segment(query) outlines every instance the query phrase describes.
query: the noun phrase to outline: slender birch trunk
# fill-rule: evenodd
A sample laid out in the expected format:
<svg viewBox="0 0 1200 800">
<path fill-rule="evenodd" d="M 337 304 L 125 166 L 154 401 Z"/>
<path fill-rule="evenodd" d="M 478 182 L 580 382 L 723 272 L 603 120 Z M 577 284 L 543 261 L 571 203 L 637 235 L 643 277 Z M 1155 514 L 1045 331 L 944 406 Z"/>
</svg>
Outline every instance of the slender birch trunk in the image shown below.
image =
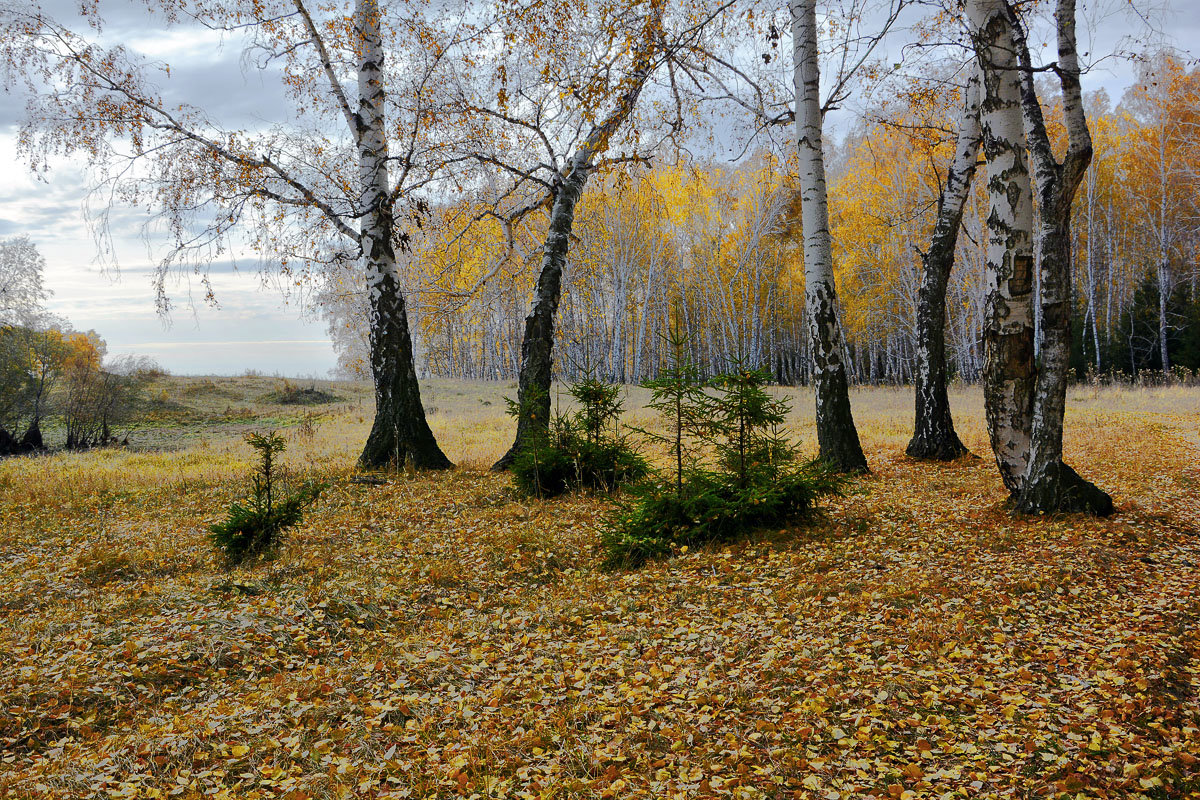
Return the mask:
<svg viewBox="0 0 1200 800">
<path fill-rule="evenodd" d="M 361 38 L 362 54 L 358 72 L 359 104 L 356 133 L 362 198 L 361 236 L 370 302 L 370 360 L 375 389 L 376 415 L 359 463 L 369 467 L 410 465 L 419 469 L 442 469 L 454 466 L 441 451 L 427 423 L 419 389 L 404 298 L 401 290 L 392 239 L 394 219 L 388 170 L 388 147 L 383 106 L 385 93 L 380 79 L 384 56 L 376 0 L 357 0 L 355 14 Z"/>
<path fill-rule="evenodd" d="M 1106 356 L 1111 358 L 1113 324 L 1112 326 L 1114 268 L 1115 264 L 1112 202 L 1110 201 L 1106 218 L 1106 256 L 1105 311 L 1106 315 L 1105 334 L 1105 346 Z M 1113 368 L 1111 362 L 1109 366 L 1110 372 Z"/>
<path fill-rule="evenodd" d="M 919 292 L 917 319 L 914 434 L 906 449 L 908 456 L 921 459 L 952 460 L 968 453 L 954 429 L 947 393 L 947 371 L 945 351 L 946 295 L 964 209 L 977 164 L 980 141 L 980 79 L 977 71 L 969 80 L 964 92 L 964 103 L 958 125 L 955 153 L 939 203 L 938 215 L 929 250 L 922 257 L 925 272 Z"/>
<path fill-rule="evenodd" d="M 630 75 L 629 85 L 608 117 L 591 129 L 588 136 L 573 154 L 569 168 L 558 185 L 551 211 L 548 231 L 531 311 L 526 318 L 521 350 L 521 362 L 518 380 L 518 410 L 516 436 L 510 449 L 491 467 L 496 471 L 506 470 L 524 445 L 549 430 L 555 317 L 561 296 L 562 276 L 567 257 L 576 204 L 581 196 L 597 155 L 603 151 L 611 137 L 631 114 L 651 70 L 644 56 L 642 62 Z"/>
<path fill-rule="evenodd" d="M 1027 465 L 1031 434 L 1034 369 L 1032 190 L 1025 152 L 1026 144 L 1021 111 L 1021 85 L 1010 18 L 1005 0 L 970 0 L 967 6 L 984 87 L 980 116 L 983 147 L 987 162 L 989 204 L 983 333 L 984 349 L 984 401 L 990 441 L 1003 482 L 1011 493 L 1019 491 Z"/>
<path fill-rule="evenodd" d="M 1094 362 L 1097 373 L 1101 371 L 1101 356 L 1098 329 L 1098 311 L 1096 297 L 1096 280 L 1094 260 L 1096 227 L 1095 223 L 1097 184 L 1097 172 L 1094 168 L 1089 171 L 1087 178 L 1087 245 L 1086 256 L 1087 286 L 1087 309 L 1091 324 L 1091 335 L 1094 351 Z M 1088 335 L 1085 327 L 1084 336 Z"/>
<path fill-rule="evenodd" d="M 1169 281 L 1169 260 L 1167 211 L 1168 199 L 1167 179 L 1168 171 L 1168 159 L 1166 151 L 1167 134 L 1164 123 L 1160 122 L 1158 134 L 1159 211 L 1158 229 L 1159 249 L 1156 267 L 1157 272 L 1159 317 L 1158 322 L 1160 360 L 1164 381 L 1170 370 L 1168 347 L 1168 327 L 1167 308 L 1170 290 Z"/>
<path fill-rule="evenodd" d="M 1058 62 L 1068 140 L 1067 151 L 1061 163 L 1054 156 L 1035 89 L 1027 45 L 1017 20 L 1012 16 L 1022 77 L 1022 100 L 1030 153 L 1034 162 L 1039 198 L 1039 226 L 1041 230 L 1041 354 L 1035 387 L 1029 461 L 1014 508 L 1020 513 L 1083 512 L 1103 516 L 1113 513 L 1111 497 L 1083 478 L 1062 461 L 1063 430 L 1071 341 L 1072 280 L 1071 273 L 1071 208 L 1079 186 L 1092 159 L 1093 149 L 1082 100 L 1075 35 L 1075 0 L 1058 0 L 1055 14 L 1058 40 Z"/>
<path fill-rule="evenodd" d="M 832 247 L 827 208 L 827 191 L 823 154 L 823 118 L 819 94 L 819 55 L 817 45 L 816 0 L 790 0 L 794 55 L 797 139 L 800 178 L 806 303 L 816 401 L 816 422 L 820 459 L 839 471 L 866 472 L 868 467 L 852 417 L 832 261 Z"/>
<path fill-rule="evenodd" d="M 1170 365 L 1168 347 L 1168 303 L 1170 290 L 1168 254 L 1165 247 L 1161 247 L 1157 264 L 1158 304 L 1158 334 L 1161 364 L 1164 378 L 1170 373 Z"/>
</svg>

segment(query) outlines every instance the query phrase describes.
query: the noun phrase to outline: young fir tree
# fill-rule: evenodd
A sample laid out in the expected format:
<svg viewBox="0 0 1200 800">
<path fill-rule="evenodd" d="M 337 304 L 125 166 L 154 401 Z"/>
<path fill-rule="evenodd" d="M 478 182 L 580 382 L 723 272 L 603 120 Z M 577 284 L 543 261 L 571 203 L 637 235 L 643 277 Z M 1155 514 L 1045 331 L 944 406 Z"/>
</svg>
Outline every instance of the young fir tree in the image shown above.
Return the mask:
<svg viewBox="0 0 1200 800">
<path fill-rule="evenodd" d="M 548 429 L 526 438 L 511 464 L 515 484 L 526 493 L 543 499 L 581 488 L 591 488 L 609 492 L 624 484 L 643 478 L 650 471 L 647 463 L 631 446 L 620 430 L 619 421 L 623 409 L 619 386 L 607 383 L 590 374 L 568 390 L 580 407 L 572 414 L 553 413 Z M 515 416 L 523 412 L 520 403 L 509 401 L 509 411 Z"/>
<path fill-rule="evenodd" d="M 687 338 L 677 326 L 665 337 L 671 360 L 656 378 L 644 380 L 641 385 L 651 391 L 651 399 L 647 407 L 657 412 L 667 425 L 666 435 L 644 429 L 639 431 L 650 440 L 664 445 L 670 451 L 676 500 L 681 502 L 684 490 L 685 460 L 690 460 L 696 441 L 710 437 L 713 431 L 714 398 L 705 391 L 699 368 L 686 354 Z"/>
<path fill-rule="evenodd" d="M 781 431 L 788 409 L 787 403 L 773 398 L 766 392 L 767 372 L 742 366 L 712 381 L 718 393 L 712 397 L 702 390 L 682 359 L 678 358 L 656 383 L 651 407 L 658 409 L 668 423 L 668 434 L 654 436 L 671 446 L 675 462 L 675 484 L 649 483 L 639 491 L 634 502 L 624 506 L 603 530 L 602 543 L 607 552 L 606 564 L 611 567 L 634 566 L 696 545 L 733 540 L 754 529 L 799 521 L 813 510 L 819 495 L 838 492 L 842 478 L 824 467 L 795 463 L 795 451 Z M 690 437 L 701 441 L 716 438 L 717 469 L 683 468 Z"/>
<path fill-rule="evenodd" d="M 230 564 L 236 565 L 253 556 L 267 554 L 276 546 L 281 532 L 299 523 L 306 508 L 316 502 L 324 486 L 316 483 L 307 483 L 292 493 L 280 486 L 280 472 L 275 457 L 286 449 L 286 442 L 282 436 L 272 431 L 265 434 L 251 433 L 246 435 L 245 440 L 259 455 L 259 463 L 251 478 L 251 492 L 248 504 L 231 503 L 226 520 L 210 526 L 210 539 L 225 555 Z"/>
<path fill-rule="evenodd" d="M 752 369 L 738 361 L 733 370 L 715 378 L 713 384 L 719 393 L 713 404 L 715 429 L 722 437 L 717 446 L 719 464 L 736 486 L 743 489 L 764 474 L 768 478 L 778 473 L 781 465 L 794 459 L 794 451 L 781 430 L 791 406 L 786 401 L 773 398 L 764 390 L 771 376 L 765 369 Z"/>
<path fill-rule="evenodd" d="M 623 409 L 623 404 L 620 398 L 620 386 L 602 381 L 590 372 L 584 379 L 572 385 L 568 392 L 580 405 L 575 417 L 579 431 L 589 445 L 597 445 L 618 436 L 618 422 Z"/>
</svg>

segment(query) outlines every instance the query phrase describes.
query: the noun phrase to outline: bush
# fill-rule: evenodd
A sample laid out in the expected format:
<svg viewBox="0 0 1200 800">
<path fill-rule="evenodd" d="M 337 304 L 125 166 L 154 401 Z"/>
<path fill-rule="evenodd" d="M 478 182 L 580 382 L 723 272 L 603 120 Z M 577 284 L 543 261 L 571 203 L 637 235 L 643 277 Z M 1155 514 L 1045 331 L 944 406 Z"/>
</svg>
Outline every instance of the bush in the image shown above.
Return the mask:
<svg viewBox="0 0 1200 800">
<path fill-rule="evenodd" d="M 606 552 L 605 567 L 638 567 L 648 560 L 670 555 L 684 548 L 735 540 L 751 530 L 794 522 L 804 518 L 816 509 L 816 501 L 822 495 L 840 492 L 841 479 L 814 462 L 777 472 L 773 477 L 742 482 L 732 476 L 714 472 L 697 471 L 686 475 L 683 494 L 677 493 L 672 483 L 655 483 L 644 486 L 633 502 L 620 510 L 602 532 L 601 543 Z"/>
<path fill-rule="evenodd" d="M 266 402 L 284 405 L 300 405 L 307 406 L 328 404 L 339 402 L 342 398 L 330 392 L 318 388 L 314 385 L 306 387 L 295 384 L 285 378 L 282 384 L 277 390 L 263 395 L 261 399 Z"/>
<path fill-rule="evenodd" d="M 573 415 L 554 415 L 547 432 L 524 445 L 515 457 L 511 467 L 515 485 L 524 493 L 541 498 L 554 497 L 573 490 L 584 488 L 610 492 L 624 485 L 641 480 L 649 473 L 648 463 L 631 447 L 627 437 L 620 432 L 619 419 L 622 409 L 618 386 L 589 378 L 572 386 L 569 391 L 581 406 Z M 520 413 L 519 407 L 510 401 L 510 413 L 515 416 Z"/>
<path fill-rule="evenodd" d="M 282 436 L 272 431 L 265 434 L 251 433 L 245 436 L 247 443 L 259 453 L 260 463 L 251 478 L 250 500 L 245 504 L 237 502 L 231 503 L 226 520 L 210 527 L 210 540 L 223 552 L 230 565 L 237 565 L 252 557 L 269 554 L 276 546 L 282 531 L 299 523 L 305 510 L 316 501 L 324 488 L 324 484 L 306 483 L 292 493 L 279 486 L 279 476 L 274 457 L 286 449 L 286 443 Z"/>
<path fill-rule="evenodd" d="M 608 567 L 639 566 L 647 560 L 668 555 L 682 548 L 735 539 L 752 529 L 798 521 L 812 512 L 820 495 L 839 492 L 842 479 L 815 463 L 796 464 L 795 450 L 781 431 L 789 405 L 766 394 L 767 373 L 741 366 L 712 380 L 715 396 L 702 391 L 697 370 L 684 359 L 683 341 L 672 341 L 673 363 L 659 378 L 646 384 L 652 391 L 651 406 L 667 419 L 669 435 L 651 435 L 672 449 L 674 473 L 641 489 L 633 502 L 620 509 L 601 534 Z M 716 439 L 717 471 L 683 467 L 694 460 L 695 442 Z"/>
</svg>

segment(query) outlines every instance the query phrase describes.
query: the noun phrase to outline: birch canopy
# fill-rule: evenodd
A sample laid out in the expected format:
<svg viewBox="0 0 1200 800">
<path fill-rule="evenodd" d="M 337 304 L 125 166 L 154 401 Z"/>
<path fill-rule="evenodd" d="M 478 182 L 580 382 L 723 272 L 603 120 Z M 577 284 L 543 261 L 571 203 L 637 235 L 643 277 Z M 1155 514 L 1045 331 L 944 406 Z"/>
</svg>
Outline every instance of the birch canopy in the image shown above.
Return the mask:
<svg viewBox="0 0 1200 800">
<path fill-rule="evenodd" d="M 324 269 L 355 262 L 363 270 L 370 295 L 372 371 L 376 386 L 377 423 L 361 460 L 370 466 L 410 461 L 420 466 L 448 466 L 426 425 L 416 383 L 404 301 L 397 279 L 395 261 L 424 205 L 422 198 L 447 173 L 448 130 L 430 116 L 452 55 L 473 35 L 469 25 L 439 9 L 435 25 L 425 4 L 389 3 L 385 12 L 372 0 L 315 5 L 299 0 L 265 2 L 149 0 L 146 9 L 174 26 L 220 30 L 245 48 L 245 62 L 260 73 L 290 113 L 252 128 L 227 127 L 203 107 L 171 99 L 170 65 L 151 62 L 124 46 L 101 44 L 104 23 L 97 5 L 83 8 L 83 34 L 29 7 L 11 2 L 0 8 L 4 26 L 2 55 L 9 74 L 31 91 L 20 144 L 33 166 L 42 170 L 56 157 L 81 155 L 90 163 L 103 210 L 111 201 L 142 205 L 156 214 L 173 244 L 156 272 L 159 302 L 164 311 L 169 305 L 165 282 L 173 264 L 189 265 L 203 276 L 207 263 L 249 247 L 265 267 L 302 281 Z"/>
</svg>

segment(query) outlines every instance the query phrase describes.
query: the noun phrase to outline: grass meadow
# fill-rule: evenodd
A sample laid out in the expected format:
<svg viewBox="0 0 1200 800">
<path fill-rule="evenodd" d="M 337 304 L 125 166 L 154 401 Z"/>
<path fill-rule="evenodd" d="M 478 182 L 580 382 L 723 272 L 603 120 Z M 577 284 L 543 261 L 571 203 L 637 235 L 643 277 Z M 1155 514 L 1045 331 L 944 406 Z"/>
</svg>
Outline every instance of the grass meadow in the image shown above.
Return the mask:
<svg viewBox="0 0 1200 800">
<path fill-rule="evenodd" d="M 855 389 L 854 412 L 872 469 L 810 525 L 755 533 L 738 545 L 690 552 L 634 571 L 603 571 L 596 541 L 612 502 L 585 494 L 542 503 L 523 498 L 488 467 L 510 444 L 504 385 L 429 380 L 422 388 L 431 425 L 456 470 L 365 481 L 353 465 L 372 417 L 367 385 L 305 381 L 325 402 L 291 405 L 279 378 L 166 378 L 154 385 L 149 418 L 130 432 L 130 447 L 0 461 L 0 797 L 25 798 L 822 798 L 1174 798 L 1200 795 L 1200 388 L 1075 388 L 1069 392 L 1067 461 L 1114 496 L 1113 518 L 1011 518 L 987 445 L 980 392 L 967 386 L 951 395 L 959 433 L 977 457 L 946 464 L 916 463 L 902 455 L 913 424 L 911 389 Z M 229 572 L 206 539 L 206 530 L 243 491 L 252 455 L 241 434 L 270 427 L 288 436 L 288 472 L 331 483 L 320 503 L 271 561 Z M 774 389 L 795 399 L 790 428 L 809 455 L 815 453 L 812 396 L 806 390 Z M 651 427 L 643 390 L 630 389 L 626 422 Z"/>
</svg>

